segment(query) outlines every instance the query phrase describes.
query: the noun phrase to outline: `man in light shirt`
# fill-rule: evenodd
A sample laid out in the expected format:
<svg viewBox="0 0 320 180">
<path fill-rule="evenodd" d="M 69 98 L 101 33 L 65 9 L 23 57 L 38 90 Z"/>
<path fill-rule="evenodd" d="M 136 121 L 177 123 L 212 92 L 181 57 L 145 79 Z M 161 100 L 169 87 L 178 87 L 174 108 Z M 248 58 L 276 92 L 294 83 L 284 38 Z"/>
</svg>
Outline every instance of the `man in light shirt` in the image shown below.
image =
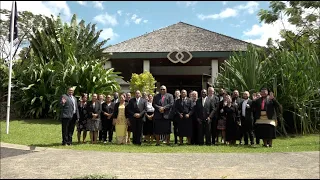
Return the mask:
<svg viewBox="0 0 320 180">
<path fill-rule="evenodd" d="M 250 99 L 249 98 L 250 95 L 248 91 L 245 91 L 243 94 L 243 98 L 239 105 L 240 116 L 241 124 L 240 133 L 241 131 L 240 140 L 240 145 L 242 142 L 242 137 L 244 137 L 245 146 L 246 145 L 248 145 L 248 135 L 250 140 L 251 145 L 255 144 L 254 143 L 253 130 L 253 115 L 252 102 L 254 102 Z"/>
</svg>

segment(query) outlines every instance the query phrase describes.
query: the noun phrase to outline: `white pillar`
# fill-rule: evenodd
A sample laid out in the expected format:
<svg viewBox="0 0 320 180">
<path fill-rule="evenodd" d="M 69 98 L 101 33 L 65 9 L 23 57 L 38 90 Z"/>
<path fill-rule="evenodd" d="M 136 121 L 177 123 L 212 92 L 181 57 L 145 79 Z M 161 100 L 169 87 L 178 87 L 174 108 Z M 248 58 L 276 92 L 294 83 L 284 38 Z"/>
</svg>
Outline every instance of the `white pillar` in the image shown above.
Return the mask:
<svg viewBox="0 0 320 180">
<path fill-rule="evenodd" d="M 146 71 L 150 72 L 150 61 L 148 60 L 144 60 L 143 63 L 143 72 Z"/>
<path fill-rule="evenodd" d="M 211 82 L 213 86 L 215 79 L 216 79 L 218 75 L 218 71 L 219 67 L 218 64 L 218 60 L 211 60 L 211 81 L 213 82 Z"/>
<path fill-rule="evenodd" d="M 110 60 L 109 60 L 105 63 L 104 67 L 105 69 L 109 69 L 112 68 L 112 64 Z"/>
</svg>

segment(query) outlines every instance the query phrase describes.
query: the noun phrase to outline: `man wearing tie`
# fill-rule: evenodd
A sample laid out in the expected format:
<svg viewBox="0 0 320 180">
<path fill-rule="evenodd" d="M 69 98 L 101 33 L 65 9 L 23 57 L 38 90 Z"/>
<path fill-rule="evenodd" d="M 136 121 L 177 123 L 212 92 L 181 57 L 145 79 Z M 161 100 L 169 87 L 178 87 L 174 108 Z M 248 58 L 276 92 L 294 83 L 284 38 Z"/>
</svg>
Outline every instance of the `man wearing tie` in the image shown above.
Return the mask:
<svg viewBox="0 0 320 180">
<path fill-rule="evenodd" d="M 166 139 L 167 145 L 170 145 L 171 122 L 169 115 L 174 102 L 173 96 L 170 94 L 166 92 L 166 87 L 162 85 L 160 88 L 161 91 L 160 94 L 155 95 L 153 102 L 153 107 L 155 108 L 154 117 L 154 132 L 156 136 L 156 146 L 160 146 L 160 134 L 164 134 L 166 135 Z"/>
<path fill-rule="evenodd" d="M 201 96 L 203 96 L 197 100 L 196 105 L 193 109 L 193 110 L 196 115 L 197 120 L 198 124 L 198 141 L 200 145 L 203 145 L 204 143 L 204 136 L 205 134 L 206 144 L 207 145 L 211 145 L 211 122 L 213 118 L 216 109 L 215 107 L 214 100 L 207 97 L 207 92 L 204 88 L 201 92 Z"/>
<path fill-rule="evenodd" d="M 211 123 L 211 133 L 212 143 L 214 146 L 217 135 L 218 131 L 217 130 L 217 122 L 218 120 L 217 113 L 214 113 L 214 116 Z M 217 107 L 219 103 L 219 97 L 214 94 L 214 92 L 215 92 L 213 87 L 209 87 L 208 90 L 208 98 L 212 99 L 214 102 L 214 104 L 217 110 Z"/>
<path fill-rule="evenodd" d="M 135 98 L 130 99 L 129 102 L 128 107 L 128 111 L 127 111 L 129 116 L 131 129 L 133 134 L 133 144 L 137 145 L 141 145 L 141 139 L 143 127 L 144 120 L 144 116 L 147 108 L 147 101 L 141 97 L 141 93 L 138 89 L 135 93 Z"/>
<path fill-rule="evenodd" d="M 248 145 L 248 134 L 249 136 L 249 137 L 251 145 L 255 144 L 254 143 L 253 130 L 253 121 L 252 100 L 250 99 L 249 98 L 250 95 L 248 91 L 245 91 L 243 94 L 243 100 L 240 102 L 239 107 L 240 114 L 241 118 L 240 117 L 241 123 L 241 128 L 240 143 L 241 145 L 242 138 L 244 135 L 244 139 L 245 145 Z"/>
<path fill-rule="evenodd" d="M 68 93 L 63 95 L 62 96 L 60 102 L 61 108 L 61 112 L 60 116 L 62 123 L 62 145 L 72 145 L 72 138 L 76 121 L 79 119 L 79 114 L 77 102 L 77 99 L 73 96 L 74 90 L 71 86 L 69 89 L 68 87 Z"/>
<path fill-rule="evenodd" d="M 118 92 L 115 92 L 113 98 L 112 102 L 115 104 L 119 102 L 119 96 Z"/>
<path fill-rule="evenodd" d="M 176 145 L 178 142 L 178 118 L 179 118 L 177 114 L 176 113 L 175 106 L 174 106 L 171 108 L 170 115 L 169 114 L 170 118 L 173 122 L 174 129 L 173 127 L 174 135 L 174 141 Z M 175 96 L 174 103 L 175 105 L 175 103 L 179 98 L 180 100 L 180 90 L 177 89 L 175 92 Z"/>
<path fill-rule="evenodd" d="M 187 91 L 185 90 L 181 90 L 181 98 L 175 101 L 174 110 L 175 108 L 176 113 L 178 116 L 178 128 L 180 145 L 184 144 L 183 143 L 183 137 L 187 137 L 187 144 L 190 145 L 191 145 L 192 130 L 192 118 L 191 118 L 193 113 L 192 108 L 193 108 L 191 99 L 187 98 Z"/>
</svg>

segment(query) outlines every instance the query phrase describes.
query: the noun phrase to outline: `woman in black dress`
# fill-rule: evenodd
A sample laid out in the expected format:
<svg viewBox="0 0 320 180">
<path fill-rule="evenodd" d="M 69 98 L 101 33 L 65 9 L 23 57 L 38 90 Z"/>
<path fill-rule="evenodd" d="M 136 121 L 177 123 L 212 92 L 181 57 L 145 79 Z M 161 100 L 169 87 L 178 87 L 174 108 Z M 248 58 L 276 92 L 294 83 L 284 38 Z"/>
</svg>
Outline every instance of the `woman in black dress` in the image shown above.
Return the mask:
<svg viewBox="0 0 320 180">
<path fill-rule="evenodd" d="M 228 94 L 226 97 L 226 103 L 223 104 L 223 112 L 226 118 L 226 138 L 227 144 L 232 144 L 233 146 L 236 142 L 237 136 L 237 128 L 239 121 L 238 112 L 238 108 L 236 104 L 232 104 L 232 100 L 230 96 Z"/>
<path fill-rule="evenodd" d="M 83 132 L 83 143 L 86 143 L 85 138 L 86 140 L 87 132 L 87 122 L 88 116 L 86 106 L 87 108 L 87 103 L 88 95 L 85 93 L 83 93 L 81 97 L 81 99 L 80 103 L 78 103 L 79 116 L 79 120 L 77 124 L 77 133 L 78 143 L 80 143 L 81 133 L 82 130 Z"/>
<path fill-rule="evenodd" d="M 143 135 L 144 135 L 146 140 L 148 143 L 148 144 L 152 143 L 154 138 L 153 137 L 154 133 L 153 132 L 153 125 L 154 107 L 152 106 L 153 100 L 153 95 L 151 94 L 148 95 L 147 110 L 146 110 L 147 112 L 145 117 L 145 121 L 143 127 Z"/>
</svg>

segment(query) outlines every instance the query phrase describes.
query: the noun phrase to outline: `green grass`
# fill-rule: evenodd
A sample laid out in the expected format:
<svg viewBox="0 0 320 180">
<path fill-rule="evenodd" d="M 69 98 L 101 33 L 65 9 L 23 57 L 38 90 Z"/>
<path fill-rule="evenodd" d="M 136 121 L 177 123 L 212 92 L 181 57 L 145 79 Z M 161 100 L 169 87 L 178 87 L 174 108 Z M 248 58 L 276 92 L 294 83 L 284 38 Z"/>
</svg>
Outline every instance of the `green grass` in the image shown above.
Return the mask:
<svg viewBox="0 0 320 180">
<path fill-rule="evenodd" d="M 253 152 L 251 153 L 287 152 L 312 151 L 319 151 L 319 134 L 308 135 L 304 136 L 297 136 L 290 138 L 284 138 L 278 137 L 273 144 L 274 148 L 266 148 L 259 146 L 252 147 L 250 146 L 228 146 L 224 145 L 212 146 L 179 146 L 175 145 L 169 146 L 164 145 L 160 146 L 155 146 L 155 144 L 150 145 L 144 144 L 142 146 L 126 145 L 104 144 L 102 143 L 93 145 L 88 143 L 86 144 L 78 144 L 76 143 L 72 146 L 61 146 L 61 125 L 59 121 L 49 120 L 45 120 L 14 120 L 10 121 L 10 131 L 8 136 L 6 133 L 6 123 L 4 120 L 0 121 L 1 129 L 1 142 L 25 145 L 43 147 L 80 150 L 108 151 L 111 152 L 135 152 L 166 153 L 217 153 L 221 152 L 226 153 L 240 153 Z M 73 141 L 76 142 L 76 130 L 73 137 Z M 86 140 L 89 141 L 89 135 Z"/>
</svg>

